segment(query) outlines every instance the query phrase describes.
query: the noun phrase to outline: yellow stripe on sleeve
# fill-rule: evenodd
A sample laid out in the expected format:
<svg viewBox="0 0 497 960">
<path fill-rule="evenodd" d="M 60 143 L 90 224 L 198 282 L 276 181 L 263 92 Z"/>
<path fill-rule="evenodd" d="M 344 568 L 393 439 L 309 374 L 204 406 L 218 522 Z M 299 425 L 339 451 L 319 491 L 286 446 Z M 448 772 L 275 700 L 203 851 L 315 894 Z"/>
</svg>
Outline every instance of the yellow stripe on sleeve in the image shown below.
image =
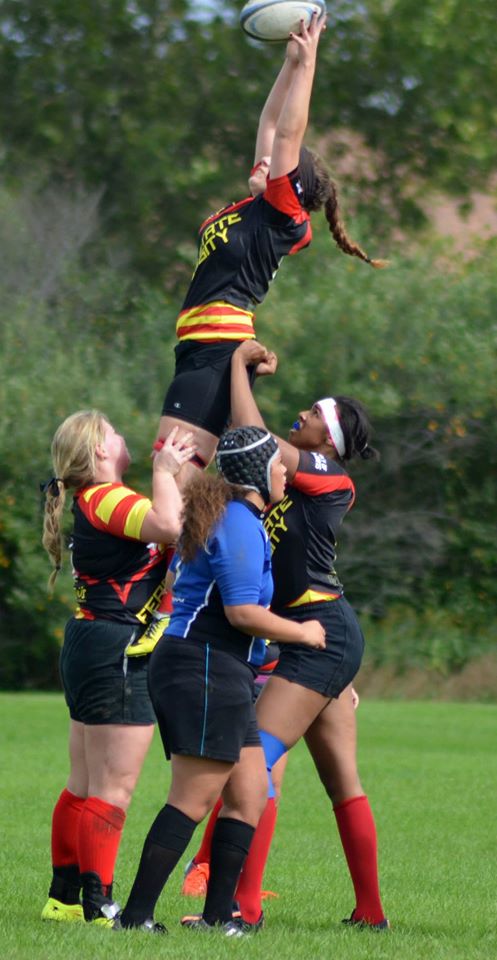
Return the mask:
<svg viewBox="0 0 497 960">
<path fill-rule="evenodd" d="M 119 537 L 126 537 L 139 540 L 144 519 L 152 507 L 151 500 L 122 484 L 105 483 L 92 487 L 83 494 L 85 501 L 90 504 L 91 512 L 94 521 L 98 521 L 112 534 Z"/>
<path fill-rule="evenodd" d="M 140 539 L 141 531 L 144 519 L 152 507 L 151 501 L 146 498 L 141 498 L 139 502 L 135 503 L 128 513 L 124 529 L 124 535 L 136 539 Z"/>
<path fill-rule="evenodd" d="M 112 489 L 102 498 L 95 511 L 95 514 L 99 519 L 108 524 L 115 509 L 123 500 L 131 495 L 135 495 L 131 489 L 120 485 L 117 489 Z"/>
</svg>

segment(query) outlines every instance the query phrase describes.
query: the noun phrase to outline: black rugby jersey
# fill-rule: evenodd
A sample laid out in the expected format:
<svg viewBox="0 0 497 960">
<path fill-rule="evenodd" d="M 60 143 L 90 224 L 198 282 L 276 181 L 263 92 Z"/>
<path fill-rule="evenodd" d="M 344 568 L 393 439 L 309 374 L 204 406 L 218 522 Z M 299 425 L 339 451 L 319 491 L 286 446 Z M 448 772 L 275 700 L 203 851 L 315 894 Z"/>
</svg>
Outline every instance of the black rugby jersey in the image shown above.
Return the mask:
<svg viewBox="0 0 497 960">
<path fill-rule="evenodd" d="M 283 256 L 294 254 L 310 243 L 312 235 L 309 215 L 300 204 L 303 194 L 298 169 L 289 174 L 269 181 L 263 194 L 228 205 L 207 219 L 200 227 L 198 260 L 176 327 L 178 338 L 208 341 L 229 339 L 244 340 L 254 336 L 253 323 L 253 310 L 264 298 Z"/>
<path fill-rule="evenodd" d="M 72 557 L 77 607 L 76 617 L 86 619 L 105 619 L 128 624 L 148 623 L 151 614 L 158 604 L 163 591 L 167 562 L 164 548 L 155 544 L 145 544 L 138 539 L 143 521 L 151 506 L 150 500 L 136 493 L 121 483 L 102 483 L 77 491 L 73 501 L 74 527 L 70 545 Z"/>
<path fill-rule="evenodd" d="M 272 549 L 274 592 L 271 608 L 275 611 L 292 606 L 329 599 L 342 595 L 343 589 L 334 568 L 337 530 L 345 514 L 351 507 L 355 496 L 354 482 L 339 464 L 319 453 L 301 451 L 297 471 L 282 501 L 270 510 L 265 520 L 265 525 Z"/>
</svg>

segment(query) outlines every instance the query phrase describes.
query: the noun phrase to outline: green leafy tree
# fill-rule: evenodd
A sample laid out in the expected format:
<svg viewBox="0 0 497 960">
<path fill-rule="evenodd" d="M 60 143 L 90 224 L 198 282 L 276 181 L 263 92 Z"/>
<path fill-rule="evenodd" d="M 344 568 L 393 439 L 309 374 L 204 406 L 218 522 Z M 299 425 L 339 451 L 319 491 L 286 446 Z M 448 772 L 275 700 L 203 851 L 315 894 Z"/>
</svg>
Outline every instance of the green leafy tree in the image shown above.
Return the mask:
<svg viewBox="0 0 497 960">
<path fill-rule="evenodd" d="M 358 463 L 355 468 L 359 490 L 358 501 L 340 536 L 340 570 L 356 601 L 379 614 L 401 599 L 420 610 L 427 603 L 463 606 L 461 596 L 474 617 L 489 617 L 497 597 L 489 592 L 494 553 L 496 513 L 494 451 L 497 441 L 494 413 L 497 397 L 494 372 L 497 359 L 495 323 L 497 296 L 491 244 L 476 259 L 461 261 L 444 245 L 426 240 L 425 254 L 403 255 L 399 246 L 395 267 L 378 273 L 336 251 L 324 226 L 317 227 L 313 244 L 292 263 L 283 264 L 280 277 L 257 316 L 259 338 L 278 351 L 283 361 L 277 375 L 264 383 L 258 394 L 271 426 L 285 435 L 297 412 L 324 395 L 347 394 L 360 398 L 370 413 L 382 458 L 380 466 Z M 365 246 L 371 247 L 369 232 L 357 225 L 354 233 Z"/>
<path fill-rule="evenodd" d="M 130 256 L 143 275 L 163 278 L 170 288 L 190 270 L 192 235 L 201 215 L 244 190 L 259 111 L 282 57 L 283 45 L 260 44 L 245 37 L 237 21 L 242 2 L 191 3 L 184 0 L 94 0 L 76 6 L 65 1 L 3 0 L 0 51 L 0 122 L 3 146 L 1 165 L 5 176 L 42 183 L 78 183 L 101 192 L 105 223 L 105 253 L 117 263 Z M 318 144 L 335 167 L 356 184 L 350 200 L 357 209 L 368 209 L 384 229 L 393 218 L 405 224 L 422 220 L 419 196 L 436 185 L 464 196 L 472 187 L 485 185 L 495 157 L 495 109 L 492 94 L 497 85 L 493 40 L 494 4 L 489 0 L 428 0 L 421 5 L 410 0 L 337 1 L 330 3 L 329 29 L 323 40 L 313 99 L 310 141 Z"/>
</svg>

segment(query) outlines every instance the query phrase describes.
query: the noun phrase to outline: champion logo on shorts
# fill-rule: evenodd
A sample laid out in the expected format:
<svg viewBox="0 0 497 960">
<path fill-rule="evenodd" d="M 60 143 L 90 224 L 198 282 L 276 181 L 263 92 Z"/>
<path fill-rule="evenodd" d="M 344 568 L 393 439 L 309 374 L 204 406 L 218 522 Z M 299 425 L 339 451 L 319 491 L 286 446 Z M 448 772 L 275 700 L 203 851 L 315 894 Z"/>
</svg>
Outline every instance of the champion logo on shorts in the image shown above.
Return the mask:
<svg viewBox="0 0 497 960">
<path fill-rule="evenodd" d="M 173 406 L 174 406 L 175 409 L 181 409 L 181 402 L 174 402 Z"/>
<path fill-rule="evenodd" d="M 313 452 L 312 454 L 314 461 L 315 468 L 318 470 L 325 471 L 327 470 L 327 461 L 324 455 L 317 453 Z"/>
</svg>

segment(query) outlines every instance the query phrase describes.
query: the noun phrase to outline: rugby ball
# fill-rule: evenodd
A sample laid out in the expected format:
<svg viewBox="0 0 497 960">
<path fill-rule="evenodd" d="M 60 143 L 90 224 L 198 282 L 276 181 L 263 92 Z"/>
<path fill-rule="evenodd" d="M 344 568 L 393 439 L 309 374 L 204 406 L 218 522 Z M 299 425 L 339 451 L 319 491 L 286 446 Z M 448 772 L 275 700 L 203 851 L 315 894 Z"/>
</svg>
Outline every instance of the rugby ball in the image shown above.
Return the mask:
<svg viewBox="0 0 497 960">
<path fill-rule="evenodd" d="M 321 16 L 326 10 L 326 0 L 313 0 L 313 2 L 299 2 L 299 0 L 253 0 L 243 6 L 240 16 L 240 22 L 243 29 L 249 36 L 262 41 L 279 41 L 288 40 L 290 32 L 299 33 L 301 19 L 308 27 L 314 11 Z"/>
</svg>

